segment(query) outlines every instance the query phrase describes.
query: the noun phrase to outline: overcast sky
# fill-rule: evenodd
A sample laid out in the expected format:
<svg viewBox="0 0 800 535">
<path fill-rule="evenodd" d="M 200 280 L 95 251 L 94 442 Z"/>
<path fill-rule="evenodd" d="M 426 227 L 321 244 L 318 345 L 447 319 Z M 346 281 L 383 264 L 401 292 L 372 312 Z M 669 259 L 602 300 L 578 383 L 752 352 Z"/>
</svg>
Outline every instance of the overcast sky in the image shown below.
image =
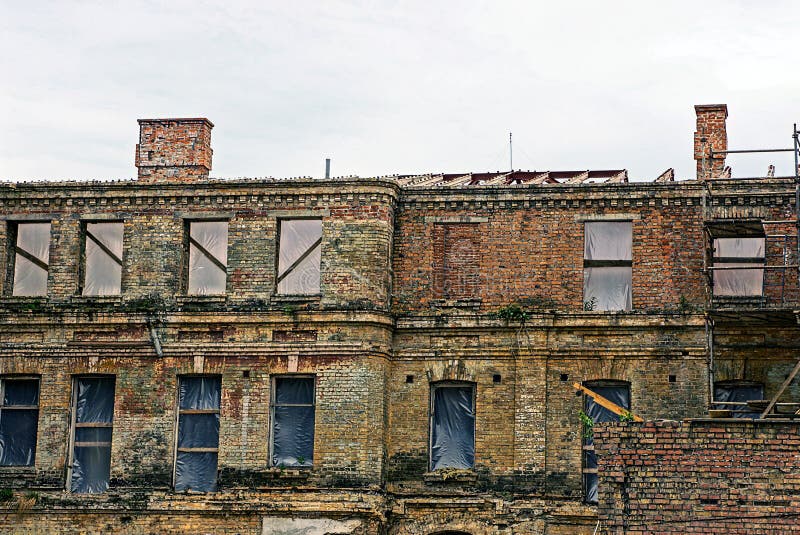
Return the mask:
<svg viewBox="0 0 800 535">
<path fill-rule="evenodd" d="M 673 166 L 679 178 L 693 178 L 692 141 L 695 103 L 728 103 L 730 149 L 791 147 L 792 122 L 800 122 L 800 6 L 794 1 L 476 2 L 471 1 L 397 2 L 295 1 L 251 2 L 49 2 L 0 0 L 0 179 L 115 179 L 135 176 L 134 149 L 138 134 L 137 118 L 207 116 L 213 123 L 214 177 L 324 175 L 324 158 L 331 157 L 333 175 L 369 175 L 508 170 L 508 132 L 514 132 L 514 168 L 531 170 L 628 169 L 632 179 L 651 179 Z M 736 176 L 763 175 L 772 160 L 780 175 L 792 173 L 791 153 L 729 159 Z"/>
</svg>

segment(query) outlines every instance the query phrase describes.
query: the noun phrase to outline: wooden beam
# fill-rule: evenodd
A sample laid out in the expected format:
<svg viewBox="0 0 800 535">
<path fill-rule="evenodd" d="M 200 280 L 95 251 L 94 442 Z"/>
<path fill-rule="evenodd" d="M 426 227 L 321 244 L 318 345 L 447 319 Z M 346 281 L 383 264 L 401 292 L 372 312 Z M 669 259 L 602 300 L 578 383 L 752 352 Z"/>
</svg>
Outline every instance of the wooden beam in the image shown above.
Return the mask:
<svg viewBox="0 0 800 535">
<path fill-rule="evenodd" d="M 783 383 L 775 395 L 772 399 L 767 407 L 763 412 L 760 417 L 762 419 L 766 418 L 776 404 L 778 400 L 788 386 L 794 379 L 800 370 L 800 361 L 799 359 L 792 371 Z"/>
<path fill-rule="evenodd" d="M 639 422 L 643 422 L 642 418 L 625 409 L 578 383 L 573 383 L 573 387 L 578 391 L 580 391 L 592 397 L 597 404 L 616 414 L 621 416 L 630 414 L 633 418 L 633 421 Z"/>
</svg>

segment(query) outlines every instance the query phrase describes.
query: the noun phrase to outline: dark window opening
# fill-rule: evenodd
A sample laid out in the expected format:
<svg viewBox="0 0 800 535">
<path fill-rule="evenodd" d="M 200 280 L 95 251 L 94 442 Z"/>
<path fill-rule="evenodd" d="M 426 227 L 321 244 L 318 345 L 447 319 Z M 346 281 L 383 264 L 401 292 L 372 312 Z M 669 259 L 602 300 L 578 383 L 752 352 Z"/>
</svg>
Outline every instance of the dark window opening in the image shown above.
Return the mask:
<svg viewBox="0 0 800 535">
<path fill-rule="evenodd" d="M 76 377 L 74 381 L 73 402 L 73 443 L 70 484 L 70 491 L 76 493 L 101 493 L 108 489 L 110 472 L 115 386 L 115 379 L 111 377 Z"/>
<path fill-rule="evenodd" d="M 588 503 L 598 503 L 598 483 L 597 458 L 594 450 L 593 437 L 583 433 L 583 468 L 584 500 Z M 589 389 L 626 410 L 630 411 L 630 388 L 629 383 L 622 381 L 608 380 L 584 381 L 584 386 Z M 584 412 L 594 423 L 611 422 L 616 422 L 620 419 L 618 415 L 596 403 L 590 395 L 584 395 Z"/>
<path fill-rule="evenodd" d="M 747 418 L 756 419 L 760 417 L 760 410 L 748 408 L 747 401 L 759 401 L 764 399 L 764 385 L 760 382 L 732 380 L 729 381 L 716 381 L 714 384 L 714 401 L 713 408 L 717 410 L 730 410 L 733 418 Z"/>
<path fill-rule="evenodd" d="M 221 378 L 217 376 L 187 376 L 179 378 L 179 390 L 177 448 L 175 466 L 175 491 L 189 491 L 212 492 L 217 490 L 217 474 L 220 414 Z"/>
<path fill-rule="evenodd" d="M 473 384 L 457 383 L 432 384 L 430 427 L 430 469 L 435 470 L 443 468 L 471 469 L 474 465 L 475 451 L 475 388 Z"/>
<path fill-rule="evenodd" d="M 36 223 L 18 223 L 10 230 L 14 237 L 11 259 L 13 276 L 12 287 L 12 296 L 46 296 L 48 282 L 50 238 L 51 224 L 47 222 L 38 222 Z"/>
<path fill-rule="evenodd" d="M 406 375 L 406 380 L 404 381 L 408 384 L 412 384 L 414 381 L 414 376 L 412 375 Z"/>
<path fill-rule="evenodd" d="M 188 250 L 187 283 L 186 290 L 188 295 L 220 295 L 226 292 L 227 273 L 228 221 L 188 221 Z"/>
<path fill-rule="evenodd" d="M 276 284 L 278 294 L 291 295 L 311 295 L 320 293 L 320 278 L 322 231 L 322 221 L 318 219 L 302 219 L 298 220 L 280 220 L 279 227 L 278 265 Z"/>
<path fill-rule="evenodd" d="M 668 375 L 668 382 L 673 383 L 675 383 L 677 379 L 676 375 Z"/>
<path fill-rule="evenodd" d="M 82 281 L 82 295 L 90 296 L 117 295 L 121 293 L 123 242 L 123 222 L 98 222 L 85 224 L 83 234 Z"/>
<path fill-rule="evenodd" d="M 7 377 L 0 379 L 0 400 L 2 404 L 0 408 L 0 466 L 33 466 L 35 458 L 39 408 L 39 379 L 30 377 Z"/>
<path fill-rule="evenodd" d="M 584 268 L 584 286 L 583 297 L 585 310 L 615 310 L 628 311 L 632 309 L 632 223 L 628 221 L 620 222 L 586 222 L 584 226 L 585 235 Z"/>
<path fill-rule="evenodd" d="M 275 466 L 298 467 L 311 467 L 313 462 L 315 415 L 315 377 L 284 376 L 274 378 L 273 382 L 272 403 L 271 464 Z"/>
</svg>

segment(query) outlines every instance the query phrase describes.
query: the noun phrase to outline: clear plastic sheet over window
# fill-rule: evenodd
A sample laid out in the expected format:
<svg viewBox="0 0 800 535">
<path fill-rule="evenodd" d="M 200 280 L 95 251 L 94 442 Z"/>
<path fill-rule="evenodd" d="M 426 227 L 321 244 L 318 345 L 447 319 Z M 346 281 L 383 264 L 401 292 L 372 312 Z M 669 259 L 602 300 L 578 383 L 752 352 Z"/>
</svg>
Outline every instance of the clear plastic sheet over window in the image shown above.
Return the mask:
<svg viewBox="0 0 800 535">
<path fill-rule="evenodd" d="M 610 381 L 605 382 L 587 383 L 586 387 L 626 410 L 630 410 L 630 389 L 627 383 L 614 384 Z M 584 395 L 584 412 L 591 418 L 594 423 L 611 422 L 619 421 L 618 415 L 596 403 L 591 396 Z M 596 473 L 584 473 L 585 501 L 589 503 L 598 503 L 598 477 Z M 584 450 L 584 469 L 597 469 L 597 460 L 595 452 L 591 450 Z M 594 440 L 590 437 L 584 437 L 584 445 L 592 445 Z"/>
<path fill-rule="evenodd" d="M 314 395 L 314 377 L 276 377 L 274 384 L 274 402 L 272 414 L 272 462 L 273 466 L 302 467 L 312 466 L 313 462 L 314 432 L 315 420 Z"/>
<path fill-rule="evenodd" d="M 632 260 L 632 222 L 585 222 L 585 260 Z"/>
<path fill-rule="evenodd" d="M 471 469 L 474 465 L 475 443 L 475 430 L 474 387 L 470 385 L 441 385 L 433 387 L 433 402 L 431 422 L 431 470 L 446 468 Z"/>
<path fill-rule="evenodd" d="M 38 379 L 2 379 L 3 396 L 0 408 L 0 466 L 32 466 L 34 461 L 37 437 L 39 383 Z"/>
<path fill-rule="evenodd" d="M 19 223 L 16 228 L 17 235 L 15 252 L 13 294 L 15 296 L 43 296 L 47 294 L 47 284 L 49 264 L 50 232 L 52 224 L 48 223 Z"/>
<path fill-rule="evenodd" d="M 106 223 L 87 223 L 85 231 L 85 258 L 83 295 L 91 296 L 116 295 L 121 293 L 122 260 L 123 250 L 123 222 L 108 222 Z"/>
<path fill-rule="evenodd" d="M 191 295 L 209 295 L 222 294 L 226 293 L 228 234 L 228 222 L 224 221 L 202 222 L 190 222 L 188 284 L 187 293 Z"/>
<path fill-rule="evenodd" d="M 115 382 L 113 377 L 86 377 L 76 379 L 75 418 L 74 447 L 72 465 L 71 491 L 75 493 L 101 493 L 108 489 L 110 473 L 111 446 L 114 404 Z"/>
<path fill-rule="evenodd" d="M 298 295 L 316 294 L 320 292 L 321 241 L 322 233 L 322 221 L 318 219 L 306 220 L 284 220 L 280 222 L 278 273 L 277 291 L 279 294 Z"/>
<path fill-rule="evenodd" d="M 714 401 L 719 402 L 735 402 L 744 403 L 748 401 L 764 399 L 764 385 L 760 383 L 740 381 L 722 381 L 714 383 Z M 760 417 L 760 411 L 749 409 L 746 405 L 734 406 L 729 405 L 715 404 L 713 409 L 731 410 L 733 418 L 747 418 L 756 419 Z"/>
<path fill-rule="evenodd" d="M 741 268 L 743 269 L 725 269 L 713 271 L 713 281 L 714 295 L 721 296 L 763 296 L 763 290 L 765 246 L 765 238 L 715 238 L 714 243 L 714 255 L 715 259 L 723 258 L 727 259 L 744 258 L 751 259 L 751 262 L 714 262 L 714 267 Z M 752 262 L 762 258 L 761 262 Z"/>
<path fill-rule="evenodd" d="M 632 309 L 632 268 L 624 266 L 610 267 L 584 267 L 584 300 L 592 310 L 617 310 L 628 311 Z"/>
<path fill-rule="evenodd" d="M 212 492 L 216 490 L 220 416 L 221 381 L 219 377 L 199 376 L 201 377 L 181 377 L 179 386 L 178 447 L 175 470 L 175 491 L 190 490 L 204 492 Z"/>
</svg>

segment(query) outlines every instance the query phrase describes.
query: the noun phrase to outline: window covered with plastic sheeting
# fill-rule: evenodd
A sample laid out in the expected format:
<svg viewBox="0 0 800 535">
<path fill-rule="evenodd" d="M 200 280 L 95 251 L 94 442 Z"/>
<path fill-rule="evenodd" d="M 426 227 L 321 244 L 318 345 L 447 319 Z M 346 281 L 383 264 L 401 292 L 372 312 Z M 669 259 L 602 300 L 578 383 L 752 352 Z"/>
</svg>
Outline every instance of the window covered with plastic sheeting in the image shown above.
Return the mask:
<svg viewBox="0 0 800 535">
<path fill-rule="evenodd" d="M 763 285 L 765 257 L 765 237 L 742 237 L 740 238 L 715 238 L 713 244 L 714 248 L 713 267 L 713 293 L 717 296 L 763 296 Z"/>
<path fill-rule="evenodd" d="M 752 409 L 750 409 L 745 402 L 764 399 L 764 384 L 750 381 L 733 381 L 718 381 L 714 383 L 714 401 L 720 403 L 712 405 L 714 409 L 723 410 L 731 410 L 733 418 L 749 418 L 756 419 L 760 417 L 760 411 Z"/>
<path fill-rule="evenodd" d="M 298 467 L 310 467 L 313 463 L 315 412 L 314 402 L 315 394 L 315 377 L 285 376 L 287 377 L 274 377 L 272 397 L 272 436 L 271 464 L 275 466 Z"/>
<path fill-rule="evenodd" d="M 106 491 L 109 485 L 115 387 L 115 379 L 111 377 L 79 377 L 74 379 L 73 412 L 73 448 L 70 490 L 75 493 L 100 493 Z"/>
<path fill-rule="evenodd" d="M 589 310 L 632 310 L 632 223 L 628 221 L 604 221 L 602 222 L 586 222 L 584 227 L 585 233 L 584 264 L 584 309 Z"/>
<path fill-rule="evenodd" d="M 593 437 L 588 433 L 584 433 L 583 442 L 583 464 L 584 498 L 587 503 L 598 503 L 598 484 L 597 461 L 593 443 Z M 630 410 L 630 390 L 629 383 L 621 381 L 603 380 L 586 382 L 584 386 L 589 389 L 624 409 Z M 594 423 L 611 422 L 619 421 L 620 416 L 597 403 L 590 395 L 584 395 L 584 412 Z"/>
<path fill-rule="evenodd" d="M 188 277 L 187 294 L 192 295 L 209 295 L 222 294 L 226 293 L 228 234 L 228 221 L 190 221 L 189 226 L 189 234 Z"/>
<path fill-rule="evenodd" d="M 175 471 L 175 491 L 189 491 L 212 492 L 217 489 L 217 473 L 220 417 L 221 377 L 217 376 L 189 376 L 179 378 L 179 394 L 177 448 Z"/>
<path fill-rule="evenodd" d="M 432 386 L 431 406 L 430 469 L 434 470 L 444 468 L 470 469 L 474 466 L 475 448 L 475 385 L 460 383 L 445 383 Z"/>
<path fill-rule="evenodd" d="M 47 288 L 49 264 L 49 257 L 51 224 L 47 222 L 39 223 L 20 223 L 16 225 L 16 238 L 14 252 L 14 265 L 13 296 L 42 296 L 47 295 Z"/>
<path fill-rule="evenodd" d="M 123 222 L 101 222 L 99 223 L 86 223 L 84 231 L 84 265 L 83 295 L 91 296 L 116 295 L 121 294 L 121 288 L 123 244 Z"/>
<path fill-rule="evenodd" d="M 0 408 L 0 466 L 32 466 L 34 462 L 37 437 L 39 393 L 39 379 L 30 377 L 7 377 L 0 380 L 0 400 L 2 404 Z"/>
<path fill-rule="evenodd" d="M 318 219 L 305 219 L 301 220 L 280 220 L 279 251 L 277 281 L 277 294 L 300 295 L 318 294 L 320 290 L 320 275 L 322 232 L 322 221 Z"/>
</svg>

